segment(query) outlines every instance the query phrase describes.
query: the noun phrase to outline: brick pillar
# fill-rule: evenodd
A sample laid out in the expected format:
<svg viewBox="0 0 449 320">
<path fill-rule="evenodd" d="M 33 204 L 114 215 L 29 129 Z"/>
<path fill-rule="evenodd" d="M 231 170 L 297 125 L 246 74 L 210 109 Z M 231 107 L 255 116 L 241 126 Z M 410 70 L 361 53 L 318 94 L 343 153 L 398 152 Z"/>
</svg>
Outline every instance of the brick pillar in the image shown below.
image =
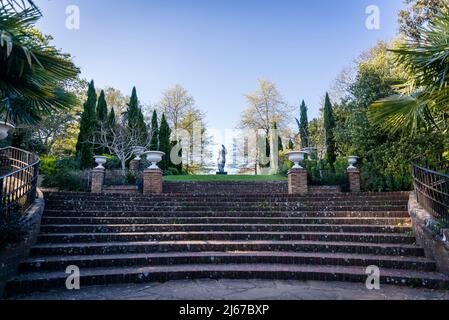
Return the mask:
<svg viewBox="0 0 449 320">
<path fill-rule="evenodd" d="M 288 184 L 289 194 L 304 194 L 308 193 L 308 185 L 307 170 L 305 169 L 291 169 L 288 173 Z"/>
<path fill-rule="evenodd" d="M 361 191 L 360 180 L 360 171 L 357 169 L 348 169 L 347 171 L 349 183 L 350 192 L 354 192 L 356 193 Z"/>
<path fill-rule="evenodd" d="M 162 186 L 162 170 L 158 169 L 147 169 L 144 171 L 143 184 L 143 194 L 162 194 L 163 191 Z"/>
<path fill-rule="evenodd" d="M 131 160 L 129 166 L 130 170 L 133 171 L 139 171 L 140 165 L 140 161 L 138 160 Z"/>
<path fill-rule="evenodd" d="M 101 168 L 94 168 L 92 171 L 92 179 L 91 192 L 94 193 L 102 193 L 104 180 L 105 176 L 105 169 Z"/>
</svg>

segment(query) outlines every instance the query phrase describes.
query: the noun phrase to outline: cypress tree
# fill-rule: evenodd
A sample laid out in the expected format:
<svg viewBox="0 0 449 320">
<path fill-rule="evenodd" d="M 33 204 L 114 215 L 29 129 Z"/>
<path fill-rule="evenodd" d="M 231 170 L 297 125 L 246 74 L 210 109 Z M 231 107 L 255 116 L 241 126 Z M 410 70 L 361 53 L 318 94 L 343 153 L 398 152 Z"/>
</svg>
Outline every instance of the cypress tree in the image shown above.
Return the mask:
<svg viewBox="0 0 449 320">
<path fill-rule="evenodd" d="M 171 146 L 170 139 L 171 131 L 168 124 L 164 113 L 161 118 L 161 121 L 159 131 L 159 150 L 165 153 L 165 156 L 164 156 L 160 166 L 162 170 L 167 170 L 170 166 L 170 158 Z"/>
<path fill-rule="evenodd" d="M 301 148 L 304 148 L 309 147 L 309 134 L 308 121 L 308 117 L 307 113 L 308 109 L 303 99 L 301 106 L 300 107 L 300 118 L 299 131 L 301 139 Z"/>
<path fill-rule="evenodd" d="M 135 87 L 133 87 L 132 93 L 128 107 L 127 113 L 128 121 L 128 127 L 132 130 L 136 130 L 140 141 L 140 145 L 146 145 L 148 138 L 148 134 L 143 114 L 140 107 L 139 108 L 138 101 L 137 92 Z"/>
<path fill-rule="evenodd" d="M 98 98 L 97 108 L 96 109 L 97 131 L 100 131 L 102 127 L 103 126 L 107 123 L 108 117 L 108 110 L 104 92 L 102 89 L 101 92 Z M 108 150 L 106 147 L 98 146 L 95 149 L 95 153 L 98 154 L 104 154 L 108 152 Z"/>
<path fill-rule="evenodd" d="M 108 113 L 107 102 L 106 104 L 105 94 L 103 90 L 102 89 L 98 99 L 97 110 L 96 108 L 97 120 L 99 122 L 105 122 L 107 119 Z"/>
<path fill-rule="evenodd" d="M 278 149 L 279 151 L 283 151 L 284 147 L 283 146 L 282 140 L 279 134 L 278 137 Z M 273 127 L 273 129 L 277 130 L 278 129 L 277 125 L 277 122 L 274 122 Z"/>
<path fill-rule="evenodd" d="M 330 166 L 332 171 L 335 171 L 336 153 L 336 144 L 334 134 L 335 122 L 333 114 L 332 105 L 328 93 L 326 93 L 325 103 L 324 108 L 324 126 L 325 132 L 326 154 L 326 159 Z"/>
<path fill-rule="evenodd" d="M 157 113 L 155 109 L 153 112 L 151 124 L 151 134 L 152 134 L 150 142 L 150 149 L 153 150 L 159 150 L 159 129 L 158 124 Z"/>
<path fill-rule="evenodd" d="M 110 113 L 109 111 L 108 120 L 108 124 L 110 128 L 111 128 L 115 127 L 116 123 L 116 119 L 115 112 L 113 108 L 112 107 Z"/>
<path fill-rule="evenodd" d="M 290 139 L 289 138 L 288 145 L 288 149 L 290 150 L 294 150 L 294 144 L 292 140 Z"/>
<path fill-rule="evenodd" d="M 93 164 L 94 161 L 93 156 L 93 144 L 94 132 L 97 124 L 96 119 L 96 108 L 97 96 L 95 90 L 94 81 L 92 80 L 89 85 L 87 96 L 87 100 L 84 104 L 84 110 L 80 122 L 80 131 L 78 136 L 78 140 L 76 148 L 77 152 L 77 159 L 79 160 L 80 168 L 85 169 L 90 168 Z"/>
</svg>

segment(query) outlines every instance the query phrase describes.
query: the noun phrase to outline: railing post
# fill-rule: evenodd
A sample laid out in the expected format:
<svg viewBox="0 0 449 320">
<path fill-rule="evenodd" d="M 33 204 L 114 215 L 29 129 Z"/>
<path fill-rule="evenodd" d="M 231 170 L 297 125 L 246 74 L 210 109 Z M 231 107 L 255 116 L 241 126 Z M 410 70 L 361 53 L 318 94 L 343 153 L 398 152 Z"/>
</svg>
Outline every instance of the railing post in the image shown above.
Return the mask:
<svg viewBox="0 0 449 320">
<path fill-rule="evenodd" d="M 4 181 L 4 177 L 1 177 L 0 180 L 0 215 L 3 216 L 5 214 L 4 209 L 4 201 L 3 197 Z"/>
<path fill-rule="evenodd" d="M 30 203 L 30 204 L 34 202 L 36 198 L 38 177 L 39 171 L 39 163 L 37 163 L 32 167 L 33 173 L 33 174 L 31 182 L 31 189 L 29 194 L 28 195 L 28 203 Z"/>
</svg>

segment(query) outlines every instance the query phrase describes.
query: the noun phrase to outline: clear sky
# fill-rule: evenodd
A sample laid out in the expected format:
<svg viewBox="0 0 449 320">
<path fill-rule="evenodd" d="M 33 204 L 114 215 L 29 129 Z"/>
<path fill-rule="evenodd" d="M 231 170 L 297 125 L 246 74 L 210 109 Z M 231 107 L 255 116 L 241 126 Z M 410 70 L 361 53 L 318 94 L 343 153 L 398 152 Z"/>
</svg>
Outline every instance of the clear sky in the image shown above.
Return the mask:
<svg viewBox="0 0 449 320">
<path fill-rule="evenodd" d="M 132 86 L 136 85 L 140 100 L 145 104 L 158 102 L 162 90 L 179 83 L 195 97 L 198 107 L 207 112 L 207 124 L 218 129 L 231 129 L 235 127 L 246 104 L 243 94 L 255 91 L 258 78 L 264 78 L 275 82 L 283 96 L 291 105 L 298 105 L 303 98 L 309 106 L 311 118 L 318 115 L 321 99 L 341 70 L 346 67 L 363 51 L 371 47 L 379 40 L 390 40 L 397 32 L 397 16 L 403 5 L 401 0 L 150 0 L 35 0 L 45 14 L 38 26 L 44 32 L 54 36 L 56 46 L 73 55 L 77 65 L 81 67 L 83 78 L 94 79 L 98 87 L 112 86 L 130 95 Z M 80 9 L 80 30 L 68 30 L 65 26 L 67 5 L 77 5 Z M 380 10 L 380 30 L 368 30 L 365 26 L 367 15 L 365 11 L 368 5 L 377 5 Z"/>
</svg>

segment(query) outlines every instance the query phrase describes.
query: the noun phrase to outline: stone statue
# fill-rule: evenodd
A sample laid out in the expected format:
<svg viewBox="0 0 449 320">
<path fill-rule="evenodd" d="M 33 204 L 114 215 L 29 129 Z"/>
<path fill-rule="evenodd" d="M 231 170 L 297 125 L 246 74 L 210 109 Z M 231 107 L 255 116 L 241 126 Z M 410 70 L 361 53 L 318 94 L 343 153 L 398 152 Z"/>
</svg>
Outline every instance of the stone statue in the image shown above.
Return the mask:
<svg viewBox="0 0 449 320">
<path fill-rule="evenodd" d="M 218 170 L 217 174 L 227 174 L 224 170 L 226 164 L 226 160 L 227 150 L 225 146 L 223 145 L 222 144 L 222 148 L 219 152 L 218 159 L 217 158 L 218 166 Z"/>
</svg>

